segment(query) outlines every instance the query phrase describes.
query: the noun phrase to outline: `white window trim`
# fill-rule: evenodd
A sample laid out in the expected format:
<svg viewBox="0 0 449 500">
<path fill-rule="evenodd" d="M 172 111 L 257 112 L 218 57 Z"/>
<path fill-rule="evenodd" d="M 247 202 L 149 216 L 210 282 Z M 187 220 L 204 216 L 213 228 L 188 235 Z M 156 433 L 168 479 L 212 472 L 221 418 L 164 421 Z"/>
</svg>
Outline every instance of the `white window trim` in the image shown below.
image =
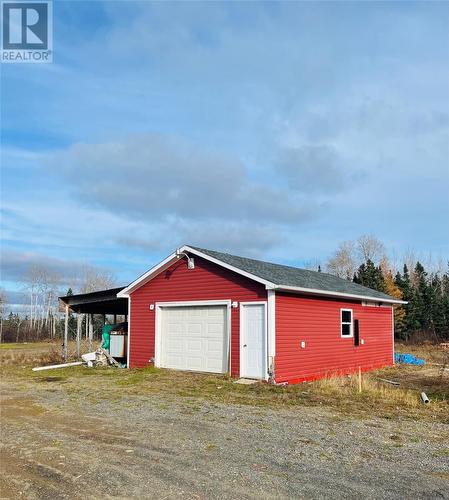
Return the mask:
<svg viewBox="0 0 449 500">
<path fill-rule="evenodd" d="M 163 308 L 185 307 L 192 306 L 204 306 L 219 305 L 226 306 L 227 310 L 226 327 L 226 333 L 227 337 L 226 341 L 227 351 L 226 355 L 227 357 L 227 373 L 231 374 L 231 306 L 232 300 L 212 300 L 208 301 L 190 301 L 168 302 L 155 302 L 155 351 L 154 366 L 160 367 L 161 363 L 162 344 L 161 327 L 162 326 L 161 321 L 162 317 L 161 310 Z"/>
<path fill-rule="evenodd" d="M 353 326 L 354 319 L 353 316 L 353 309 L 344 308 L 340 308 L 340 330 L 341 338 L 353 338 L 354 329 Z M 342 313 L 345 312 L 350 312 L 351 314 L 351 319 L 350 323 L 348 322 L 343 322 L 342 319 Z M 343 324 L 349 324 L 350 326 L 350 335 L 343 335 Z"/>
</svg>

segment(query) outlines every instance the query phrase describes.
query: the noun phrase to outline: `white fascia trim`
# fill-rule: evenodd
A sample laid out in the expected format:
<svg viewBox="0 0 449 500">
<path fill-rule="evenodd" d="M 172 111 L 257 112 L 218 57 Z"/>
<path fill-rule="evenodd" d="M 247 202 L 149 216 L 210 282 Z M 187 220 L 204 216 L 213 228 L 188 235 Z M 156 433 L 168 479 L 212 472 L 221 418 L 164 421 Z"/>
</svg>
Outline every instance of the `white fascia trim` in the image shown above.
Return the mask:
<svg viewBox="0 0 449 500">
<path fill-rule="evenodd" d="M 144 284 L 157 274 L 158 274 L 168 267 L 177 260 L 176 252 L 174 252 L 165 259 L 138 278 L 124 289 L 117 294 L 117 297 L 121 298 L 125 298 L 136 289 Z"/>
<path fill-rule="evenodd" d="M 187 251 L 225 268 L 237 273 L 257 282 L 264 284 L 268 288 L 274 288 L 276 285 L 273 283 L 264 279 L 235 267 L 224 262 L 199 251 L 188 246 L 183 246 L 180 251 Z"/>
<path fill-rule="evenodd" d="M 314 289 L 300 287 L 284 286 L 275 286 L 274 288 L 280 291 L 295 292 L 311 294 L 316 295 L 321 295 L 338 298 L 344 298 L 353 299 L 386 303 L 393 304 L 407 304 L 408 302 L 395 299 L 388 299 L 372 297 L 346 293 L 329 291 Z"/>
<path fill-rule="evenodd" d="M 133 282 L 127 287 L 118 293 L 116 297 L 126 297 L 135 290 L 153 278 L 153 277 L 162 272 L 178 259 L 176 252 L 174 252 L 161 262 L 152 268 Z M 203 258 L 220 266 L 244 276 L 252 280 L 263 284 L 268 289 L 274 288 L 275 284 L 252 274 L 244 271 L 231 265 L 225 263 L 220 260 L 201 252 L 186 245 L 179 248 L 179 252 L 188 252 Z"/>
</svg>

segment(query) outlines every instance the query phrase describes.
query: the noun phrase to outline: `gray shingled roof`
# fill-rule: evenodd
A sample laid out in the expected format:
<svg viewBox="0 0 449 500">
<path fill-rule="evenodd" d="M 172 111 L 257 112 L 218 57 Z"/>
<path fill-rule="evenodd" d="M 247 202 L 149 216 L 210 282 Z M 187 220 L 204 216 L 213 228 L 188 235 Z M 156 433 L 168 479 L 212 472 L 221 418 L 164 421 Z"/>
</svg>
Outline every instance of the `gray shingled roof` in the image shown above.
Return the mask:
<svg viewBox="0 0 449 500">
<path fill-rule="evenodd" d="M 344 293 L 373 298 L 396 300 L 395 298 L 383 293 L 346 280 L 327 273 L 312 271 L 294 267 L 276 264 L 205 249 L 188 245 L 192 248 L 234 267 L 270 282 L 281 287 L 286 286 L 306 288 L 331 292 Z"/>
</svg>

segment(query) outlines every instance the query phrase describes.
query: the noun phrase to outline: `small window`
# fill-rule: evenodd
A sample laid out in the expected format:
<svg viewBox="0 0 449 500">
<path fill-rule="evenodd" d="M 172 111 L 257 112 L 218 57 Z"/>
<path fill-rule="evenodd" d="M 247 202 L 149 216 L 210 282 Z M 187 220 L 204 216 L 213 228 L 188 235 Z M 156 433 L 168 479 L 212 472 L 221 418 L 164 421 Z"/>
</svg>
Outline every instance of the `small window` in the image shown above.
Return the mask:
<svg viewBox="0 0 449 500">
<path fill-rule="evenodd" d="M 351 309 L 350 309 L 341 309 L 341 336 L 344 337 L 352 337 L 353 335 L 352 311 Z"/>
</svg>

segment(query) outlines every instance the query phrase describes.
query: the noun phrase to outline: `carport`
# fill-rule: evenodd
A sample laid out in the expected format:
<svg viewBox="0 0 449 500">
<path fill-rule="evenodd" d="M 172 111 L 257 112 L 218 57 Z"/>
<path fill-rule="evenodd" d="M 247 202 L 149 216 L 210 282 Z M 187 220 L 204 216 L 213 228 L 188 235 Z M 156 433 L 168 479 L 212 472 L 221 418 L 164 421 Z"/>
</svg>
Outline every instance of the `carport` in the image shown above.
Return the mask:
<svg viewBox="0 0 449 500">
<path fill-rule="evenodd" d="M 86 328 L 88 335 L 90 345 L 93 339 L 93 323 L 92 319 L 94 314 L 103 315 L 103 321 L 105 324 L 106 315 L 113 315 L 115 324 L 117 316 L 124 316 L 126 322 L 128 318 L 128 298 L 118 298 L 117 294 L 125 288 L 123 287 L 116 288 L 86 293 L 59 297 L 60 303 L 64 309 L 65 313 L 65 322 L 63 348 L 64 359 L 68 358 L 68 351 L 69 317 L 70 313 L 83 314 L 87 314 Z M 80 323 L 77 321 L 76 339 L 77 355 L 80 356 L 81 334 Z"/>
</svg>

